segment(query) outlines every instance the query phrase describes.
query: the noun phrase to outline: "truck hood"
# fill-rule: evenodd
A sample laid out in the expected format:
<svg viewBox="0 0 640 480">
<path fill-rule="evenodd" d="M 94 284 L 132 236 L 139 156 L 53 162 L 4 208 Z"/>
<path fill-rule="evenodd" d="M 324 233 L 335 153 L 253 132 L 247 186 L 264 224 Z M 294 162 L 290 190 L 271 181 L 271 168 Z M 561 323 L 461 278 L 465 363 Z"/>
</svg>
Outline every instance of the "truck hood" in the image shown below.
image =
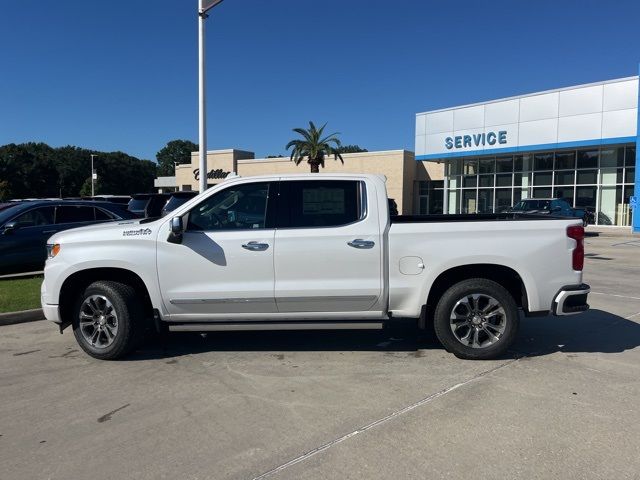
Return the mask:
<svg viewBox="0 0 640 480">
<path fill-rule="evenodd" d="M 122 220 L 69 229 L 57 233 L 50 237 L 47 243 L 66 243 L 82 241 L 99 241 L 140 236 L 143 237 L 149 236 L 156 231 L 162 219 L 159 219 L 152 222 L 141 222 L 141 220 Z"/>
</svg>

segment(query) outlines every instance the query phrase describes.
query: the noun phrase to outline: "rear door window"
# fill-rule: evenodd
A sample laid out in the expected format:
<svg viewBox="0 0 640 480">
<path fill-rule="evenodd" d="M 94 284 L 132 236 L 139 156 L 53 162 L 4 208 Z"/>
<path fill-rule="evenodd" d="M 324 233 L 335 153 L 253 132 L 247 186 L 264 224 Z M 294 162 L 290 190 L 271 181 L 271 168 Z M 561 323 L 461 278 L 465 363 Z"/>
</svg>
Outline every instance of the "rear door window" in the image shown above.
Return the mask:
<svg viewBox="0 0 640 480">
<path fill-rule="evenodd" d="M 56 208 L 56 215 L 55 222 L 56 224 L 77 223 L 93 221 L 95 220 L 94 211 L 94 207 L 76 206 L 60 206 Z"/>
<path fill-rule="evenodd" d="M 310 180 L 308 181 L 289 181 L 281 182 L 281 196 L 279 204 L 278 228 L 287 228 L 335 227 L 349 224 L 360 220 L 363 209 L 360 201 L 362 184 L 358 181 L 344 180 Z"/>
</svg>

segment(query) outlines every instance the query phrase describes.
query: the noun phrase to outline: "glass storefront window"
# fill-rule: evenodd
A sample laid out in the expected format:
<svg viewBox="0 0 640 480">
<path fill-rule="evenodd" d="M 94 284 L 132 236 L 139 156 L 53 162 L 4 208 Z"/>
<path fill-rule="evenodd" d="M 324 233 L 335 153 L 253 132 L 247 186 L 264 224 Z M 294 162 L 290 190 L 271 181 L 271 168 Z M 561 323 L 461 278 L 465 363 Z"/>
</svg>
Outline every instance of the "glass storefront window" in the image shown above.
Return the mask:
<svg viewBox="0 0 640 480">
<path fill-rule="evenodd" d="M 479 164 L 479 173 L 494 173 L 495 171 L 495 159 L 496 158 L 492 157 L 489 159 L 480 159 Z"/>
<path fill-rule="evenodd" d="M 533 163 L 533 156 L 529 154 L 525 154 L 523 155 L 518 155 L 514 156 L 514 171 L 528 171 L 532 169 Z"/>
<path fill-rule="evenodd" d="M 624 210 L 622 203 L 622 187 L 606 186 L 601 188 L 600 199 L 600 204 L 598 214 L 598 225 L 617 225 L 623 223 Z"/>
<path fill-rule="evenodd" d="M 618 171 L 614 168 L 600 168 L 600 183 L 603 185 L 615 185 L 618 177 Z M 620 183 L 622 183 L 622 174 L 620 174 Z"/>
<path fill-rule="evenodd" d="M 603 149 L 600 154 L 600 168 L 611 167 L 624 167 L 624 147 L 620 147 L 618 148 L 613 148 Z"/>
<path fill-rule="evenodd" d="M 494 185 L 494 175 L 490 174 L 492 175 L 480 175 L 479 178 L 479 187 L 493 187 Z"/>
<path fill-rule="evenodd" d="M 555 171 L 555 178 L 554 185 L 573 185 L 575 182 L 575 173 L 574 169 L 569 171 Z"/>
<path fill-rule="evenodd" d="M 493 213 L 493 189 L 480 189 L 478 192 L 478 206 L 477 213 Z"/>
<path fill-rule="evenodd" d="M 582 170 L 584 171 L 577 170 L 577 177 L 576 184 L 596 184 L 597 182 L 598 170 Z"/>
<path fill-rule="evenodd" d="M 626 168 L 625 175 L 625 179 L 624 183 L 630 184 L 631 183 L 635 183 L 635 168 Z"/>
<path fill-rule="evenodd" d="M 559 187 L 555 189 L 555 193 L 554 198 L 561 198 L 567 200 L 572 207 L 574 203 L 574 186 L 568 187 Z"/>
<path fill-rule="evenodd" d="M 472 188 L 477 186 L 477 176 L 473 175 L 474 176 L 469 176 L 465 175 L 463 178 L 463 188 Z"/>
<path fill-rule="evenodd" d="M 551 187 L 546 187 L 544 188 L 533 188 L 533 198 L 551 198 L 552 194 L 552 192 Z"/>
<path fill-rule="evenodd" d="M 636 163 L 636 147 L 626 147 L 625 152 L 625 165 L 628 166 L 634 166 Z"/>
<path fill-rule="evenodd" d="M 580 149 L 525 153 L 513 155 L 486 156 L 451 160 L 447 166 L 447 172 L 457 172 L 448 179 L 449 213 L 501 212 L 523 198 L 564 198 L 577 208 L 583 208 L 588 211 L 590 218 L 602 225 L 628 225 L 630 221 L 629 198 L 633 193 L 635 180 L 636 145 L 607 145 Z M 422 207 L 431 210 L 430 201 Z M 420 194 L 424 196 L 424 189 L 419 187 Z"/>
<path fill-rule="evenodd" d="M 496 186 L 500 187 L 501 186 L 506 186 L 510 187 L 512 184 L 512 174 L 508 173 L 504 174 L 497 174 L 496 177 Z"/>
<path fill-rule="evenodd" d="M 471 190 L 462 190 L 462 209 L 461 213 L 476 213 L 477 209 L 476 200 L 476 190 L 475 189 Z"/>
<path fill-rule="evenodd" d="M 496 162 L 496 172 L 501 173 L 509 172 L 509 173 L 513 171 L 513 156 L 508 156 L 506 157 L 497 157 Z"/>
<path fill-rule="evenodd" d="M 500 188 L 495 189 L 495 211 L 499 213 L 504 211 L 508 209 L 512 206 L 512 191 L 510 188 L 506 189 Z"/>
<path fill-rule="evenodd" d="M 553 173 L 551 172 L 535 172 L 533 178 L 533 184 L 534 186 L 538 186 L 551 185 L 552 183 L 552 179 Z"/>
<path fill-rule="evenodd" d="M 577 153 L 577 168 L 598 168 L 598 149 L 595 150 L 579 150 Z"/>
<path fill-rule="evenodd" d="M 450 176 L 461 175 L 462 173 L 462 159 L 454 159 L 449 162 L 449 174 Z"/>
<path fill-rule="evenodd" d="M 538 171 L 539 170 L 553 170 L 553 153 L 539 153 L 534 155 L 534 170 Z"/>
<path fill-rule="evenodd" d="M 555 170 L 570 169 L 575 169 L 576 159 L 576 151 L 571 151 L 567 152 L 556 153 L 555 158 Z"/>
<path fill-rule="evenodd" d="M 463 167 L 464 169 L 463 173 L 466 175 L 476 175 L 478 172 L 478 160 L 476 159 L 464 159 Z"/>
</svg>

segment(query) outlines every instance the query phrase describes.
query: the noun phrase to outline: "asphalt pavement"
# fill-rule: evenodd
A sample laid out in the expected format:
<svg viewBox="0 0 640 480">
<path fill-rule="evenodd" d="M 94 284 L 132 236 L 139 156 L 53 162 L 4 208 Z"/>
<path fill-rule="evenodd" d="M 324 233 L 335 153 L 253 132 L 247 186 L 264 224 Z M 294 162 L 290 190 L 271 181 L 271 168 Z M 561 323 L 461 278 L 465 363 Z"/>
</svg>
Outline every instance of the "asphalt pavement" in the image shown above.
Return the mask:
<svg viewBox="0 0 640 480">
<path fill-rule="evenodd" d="M 517 343 L 507 357 L 493 361 L 462 361 L 444 351 L 433 338 L 419 338 L 412 329 L 390 332 L 235 332 L 208 334 L 173 334 L 163 343 L 150 343 L 126 361 L 105 362 L 92 359 L 79 350 L 70 331 L 61 336 L 55 326 L 45 321 L 0 327 L 0 477 L 4 479 L 308 479 L 469 478 L 496 479 L 640 479 L 640 235 L 587 237 L 585 281 L 592 285 L 591 310 L 579 316 L 524 319 Z"/>
</svg>

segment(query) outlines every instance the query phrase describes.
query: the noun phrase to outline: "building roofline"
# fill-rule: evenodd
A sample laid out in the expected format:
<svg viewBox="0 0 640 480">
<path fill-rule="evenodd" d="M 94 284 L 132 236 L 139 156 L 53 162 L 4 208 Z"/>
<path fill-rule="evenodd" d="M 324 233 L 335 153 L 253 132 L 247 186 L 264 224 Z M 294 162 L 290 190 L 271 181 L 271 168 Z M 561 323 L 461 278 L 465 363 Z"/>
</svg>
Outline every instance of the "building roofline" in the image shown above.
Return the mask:
<svg viewBox="0 0 640 480">
<path fill-rule="evenodd" d="M 547 90 L 537 92 L 527 93 L 485 101 L 478 102 L 456 106 L 420 112 L 419 112 L 414 115 L 422 115 L 471 107 L 518 99 L 525 97 L 531 97 L 546 94 L 589 87 L 592 86 L 602 85 L 640 79 L 638 75 L 614 79 L 570 86 Z"/>
</svg>

